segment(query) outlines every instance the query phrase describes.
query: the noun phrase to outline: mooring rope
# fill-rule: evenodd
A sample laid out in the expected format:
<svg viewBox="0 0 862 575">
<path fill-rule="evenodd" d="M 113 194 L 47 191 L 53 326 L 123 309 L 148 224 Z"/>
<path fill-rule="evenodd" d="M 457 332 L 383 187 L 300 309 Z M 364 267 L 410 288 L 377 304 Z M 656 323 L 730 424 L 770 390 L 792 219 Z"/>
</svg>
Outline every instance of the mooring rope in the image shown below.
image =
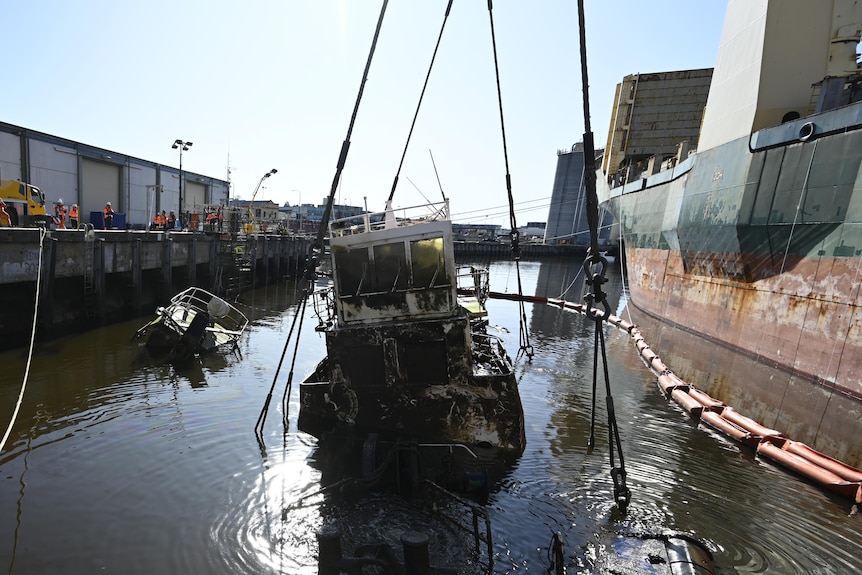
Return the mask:
<svg viewBox="0 0 862 575">
<path fill-rule="evenodd" d="M 16 405 L 10 422 L 3 437 L 0 441 L 0 451 L 1 453 L 9 436 L 16 420 L 22 403 L 29 375 L 34 348 L 35 337 L 37 325 L 42 269 L 42 263 L 44 247 L 44 239 L 47 233 L 46 227 L 40 227 L 39 252 L 37 271 L 35 298 L 33 320 L 28 355 L 24 376 Z"/>
</svg>

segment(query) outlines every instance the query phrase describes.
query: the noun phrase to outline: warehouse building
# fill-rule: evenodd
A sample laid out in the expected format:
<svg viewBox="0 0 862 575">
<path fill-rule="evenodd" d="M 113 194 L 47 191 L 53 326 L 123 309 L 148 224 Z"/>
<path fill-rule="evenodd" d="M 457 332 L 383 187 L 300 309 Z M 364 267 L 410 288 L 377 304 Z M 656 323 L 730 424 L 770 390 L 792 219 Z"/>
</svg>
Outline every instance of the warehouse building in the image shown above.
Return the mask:
<svg viewBox="0 0 862 575">
<path fill-rule="evenodd" d="M 121 217 L 115 218 L 115 225 L 133 229 L 145 229 L 157 211 L 178 211 L 181 177 L 183 206 L 187 214 L 203 214 L 207 205 L 227 205 L 229 198 L 229 182 L 164 165 L 25 128 L 0 122 L 0 179 L 24 181 L 40 188 L 46 196 L 46 209 L 53 214 L 53 204 L 61 198 L 66 206 L 78 203 L 84 223 L 90 222 L 90 216 L 96 217 L 109 200 Z"/>
</svg>

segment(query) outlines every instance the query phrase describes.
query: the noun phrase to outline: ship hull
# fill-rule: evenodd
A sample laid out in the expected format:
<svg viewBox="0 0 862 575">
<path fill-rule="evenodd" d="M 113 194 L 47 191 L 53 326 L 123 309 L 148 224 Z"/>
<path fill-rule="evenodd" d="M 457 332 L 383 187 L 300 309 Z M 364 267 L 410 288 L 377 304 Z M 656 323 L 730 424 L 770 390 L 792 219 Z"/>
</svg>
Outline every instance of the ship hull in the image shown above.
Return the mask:
<svg viewBox="0 0 862 575">
<path fill-rule="evenodd" d="M 842 452 L 850 460 L 858 460 L 860 444 L 851 434 L 859 419 L 862 396 L 862 321 L 860 291 L 862 268 L 862 106 L 858 104 L 763 131 L 692 156 L 670 170 L 612 189 L 601 189 L 602 200 L 615 216 L 624 242 L 631 303 L 652 316 L 730 348 L 811 384 L 807 392 L 772 397 L 763 409 L 806 412 L 806 416 L 791 421 L 820 421 L 816 429 L 799 429 L 804 438 L 830 453 Z M 816 127 L 814 137 L 798 138 L 808 122 Z M 735 382 L 738 386 L 757 386 L 757 380 Z"/>
</svg>

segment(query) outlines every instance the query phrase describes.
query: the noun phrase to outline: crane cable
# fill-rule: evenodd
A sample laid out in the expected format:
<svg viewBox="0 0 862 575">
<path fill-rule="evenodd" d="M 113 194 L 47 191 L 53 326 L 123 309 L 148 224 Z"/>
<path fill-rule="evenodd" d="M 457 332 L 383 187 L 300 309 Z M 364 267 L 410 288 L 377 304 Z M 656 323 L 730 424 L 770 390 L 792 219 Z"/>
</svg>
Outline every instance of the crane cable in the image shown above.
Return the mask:
<svg viewBox="0 0 862 575">
<path fill-rule="evenodd" d="M 449 0 L 430 64 L 428 69 L 423 87 L 417 105 L 398 168 L 391 187 L 390 194 L 388 198 L 388 203 L 393 200 L 394 195 L 410 141 L 424 96 L 429 82 L 431 71 L 433 67 L 443 34 L 452 6 L 453 0 Z"/>
<path fill-rule="evenodd" d="M 509 166 L 505 127 L 503 112 L 501 89 L 493 15 L 493 0 L 488 0 L 487 4 L 488 8 L 493 52 L 501 130 L 506 173 L 505 177 L 508 197 L 512 248 L 513 258 L 515 262 L 519 296 L 523 294 L 519 263 L 520 257 L 519 234 L 517 227 Z M 520 329 L 520 342 L 519 355 L 523 352 L 530 360 L 534 356 L 534 351 L 530 341 L 525 310 L 525 305 L 523 299 L 519 297 Z"/>
<path fill-rule="evenodd" d="M 44 226 L 40 228 L 39 251 L 39 255 L 37 271 L 35 299 L 33 321 L 28 354 L 26 366 L 21 388 L 19 394 L 18 399 L 9 424 L 0 443 L 0 451 L 1 453 L 13 427 L 20 409 L 28 380 L 33 355 L 38 313 L 42 272 L 42 263 L 44 248 L 44 239 L 48 231 Z"/>
<path fill-rule="evenodd" d="M 342 145 L 330 191 L 314 242 L 310 247 L 303 278 L 302 302 L 294 320 L 295 326 L 299 317 L 304 316 L 307 301 L 313 290 L 317 266 L 324 251 L 324 240 L 332 210 L 335 196 L 346 160 L 350 145 L 350 139 L 362 97 L 387 6 L 389 0 L 383 0 L 381 9 L 372 42 L 349 124 L 347 133 Z M 293 332 L 293 326 L 285 344 L 275 377 L 255 426 L 255 431 L 260 449 L 264 452 L 263 433 L 266 416 L 272 397 L 276 380 L 279 372 Z M 283 400 L 283 405 L 287 405 L 295 360 L 297 355 L 300 329 L 297 333 L 296 345 L 289 378 Z M 287 416 L 285 413 L 282 423 L 287 424 Z"/>
<path fill-rule="evenodd" d="M 268 393 L 255 426 L 255 432 L 262 451 L 264 447 L 263 436 L 263 430 L 266 420 L 268 411 L 283 362 L 295 329 L 299 324 L 292 361 L 285 392 L 285 399 L 289 396 L 293 376 L 293 372 L 298 351 L 299 338 L 302 324 L 300 320 L 304 315 L 306 307 L 307 297 L 303 292 L 302 300 L 293 318 L 290 330 L 287 337 Z M 287 399 L 283 400 L 284 407 L 283 420 L 285 431 L 287 431 Z"/>
<path fill-rule="evenodd" d="M 595 324 L 592 400 L 592 407 L 589 445 L 591 449 L 594 444 L 594 428 L 599 354 L 601 354 L 603 365 L 609 437 L 609 459 L 614 490 L 614 498 L 621 511 L 625 512 L 631 498 L 631 490 L 627 487 L 624 459 L 615 412 L 608 371 L 607 355 L 602 322 L 611 315 L 609 305 L 602 287 L 607 280 L 605 274 L 608 264 L 607 259 L 600 254 L 598 247 L 598 198 L 596 190 L 595 155 L 593 136 L 590 125 L 589 88 L 587 68 L 584 0 L 578 0 L 581 71 L 583 87 L 583 99 L 585 130 L 584 137 L 584 177 L 586 185 L 586 209 L 590 233 L 590 247 L 584 262 L 585 284 L 591 291 L 585 294 L 585 313 Z M 592 306 L 600 304 L 604 309 L 604 313 L 600 313 Z M 619 460 L 619 468 L 615 464 L 614 453 L 616 450 Z"/>
</svg>

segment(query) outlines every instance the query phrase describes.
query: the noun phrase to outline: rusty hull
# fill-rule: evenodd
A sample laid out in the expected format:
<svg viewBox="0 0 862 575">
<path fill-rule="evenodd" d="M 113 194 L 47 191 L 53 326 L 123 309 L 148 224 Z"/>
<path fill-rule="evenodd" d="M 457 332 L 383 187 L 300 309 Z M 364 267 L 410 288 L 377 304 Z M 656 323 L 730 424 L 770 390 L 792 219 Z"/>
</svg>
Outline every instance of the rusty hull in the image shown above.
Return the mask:
<svg viewBox="0 0 862 575">
<path fill-rule="evenodd" d="M 859 310 L 854 304 L 859 283 L 846 258 L 823 258 L 817 261 L 801 260 L 781 275 L 748 283 L 685 273 L 679 253 L 672 250 L 629 248 L 627 252 L 632 304 L 659 319 L 695 334 L 713 343 L 698 343 L 696 337 L 686 341 L 692 352 L 684 354 L 690 358 L 708 358 L 715 342 L 753 359 L 770 369 L 757 373 L 737 369 L 735 365 L 703 365 L 702 371 L 710 374 L 709 381 L 695 382 L 714 397 L 745 410 L 764 425 L 782 428 L 794 438 L 853 465 L 862 464 L 862 446 L 855 428 L 862 415 L 862 382 L 859 377 L 862 352 Z"/>
</svg>

